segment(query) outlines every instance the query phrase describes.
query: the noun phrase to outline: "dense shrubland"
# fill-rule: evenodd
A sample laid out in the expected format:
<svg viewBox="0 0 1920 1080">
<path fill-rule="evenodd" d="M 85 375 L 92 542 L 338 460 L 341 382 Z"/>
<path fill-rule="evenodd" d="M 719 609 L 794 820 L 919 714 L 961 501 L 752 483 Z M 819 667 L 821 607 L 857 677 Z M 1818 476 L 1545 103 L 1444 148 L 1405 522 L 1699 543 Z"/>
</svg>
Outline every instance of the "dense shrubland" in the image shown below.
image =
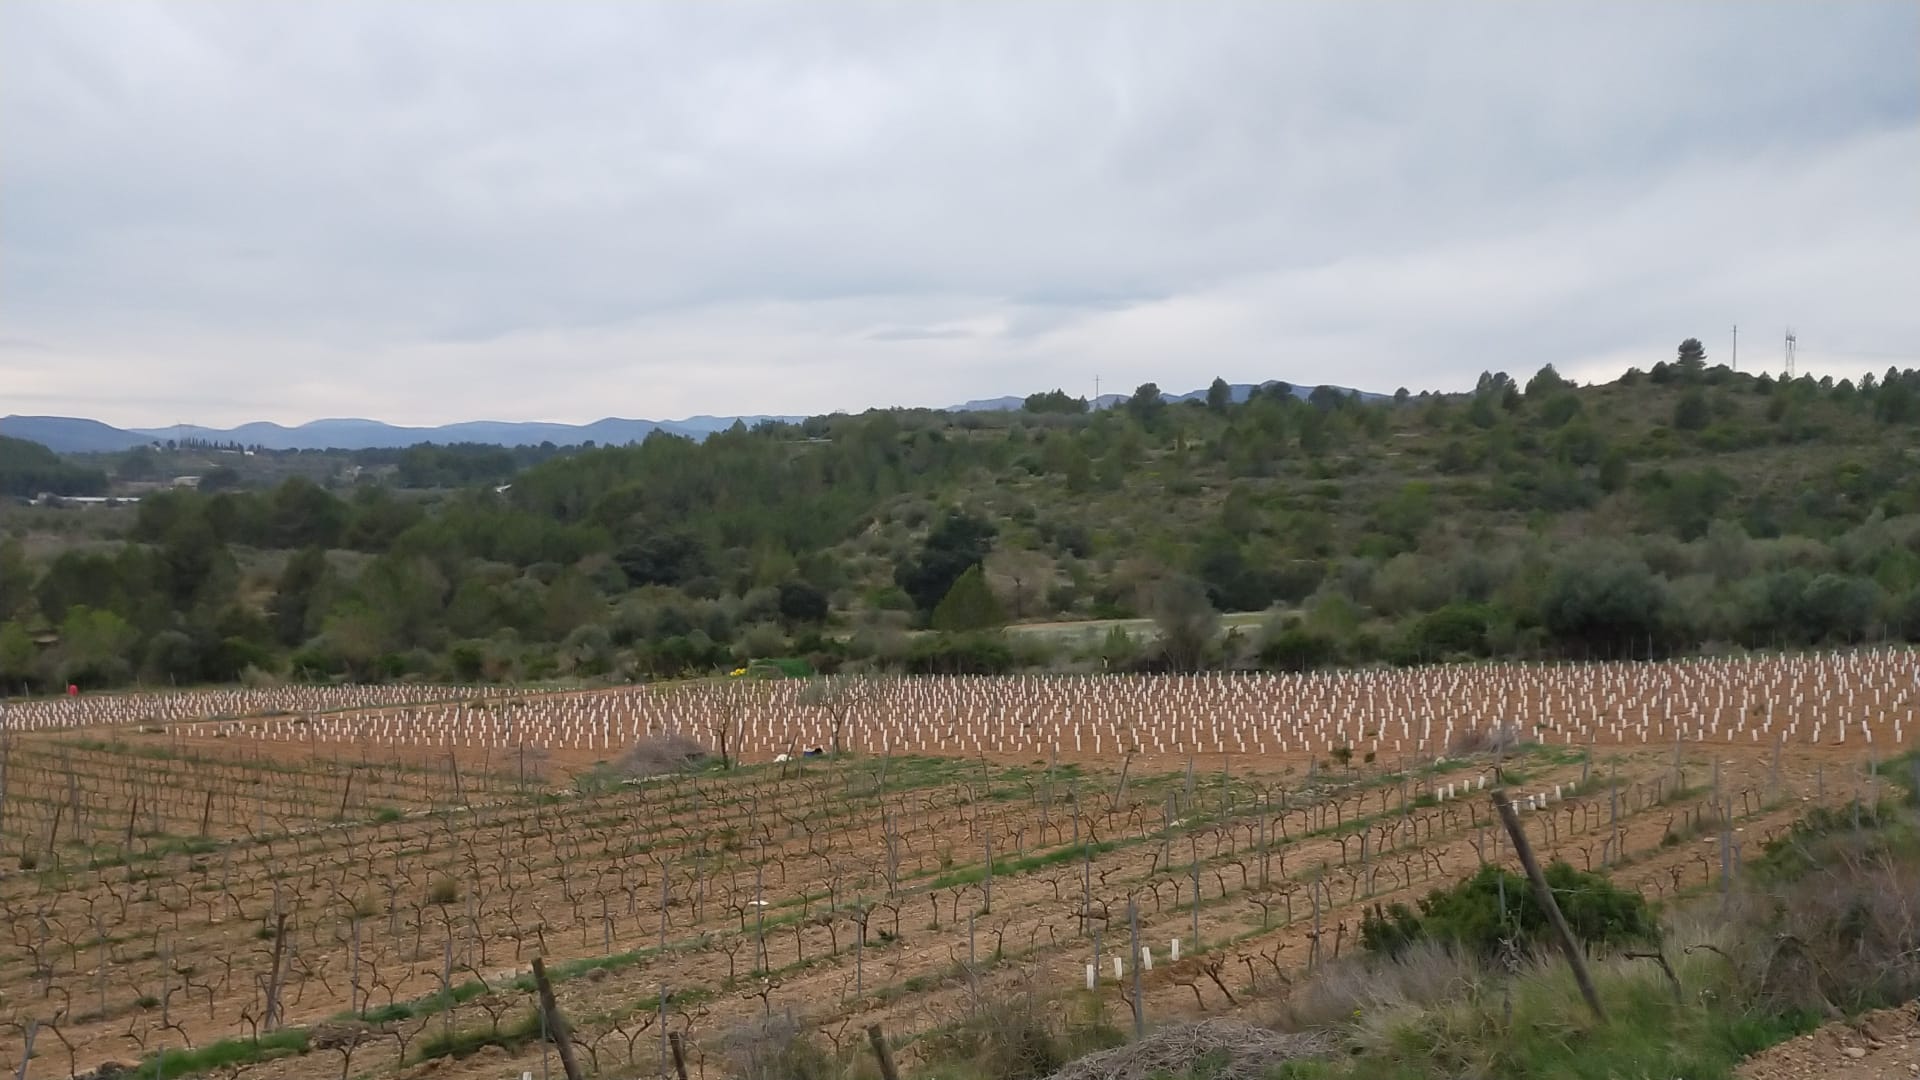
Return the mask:
<svg viewBox="0 0 1920 1080">
<path fill-rule="evenodd" d="M 245 676 L 504 679 L 635 677 L 726 669 L 751 656 L 801 656 L 823 670 L 850 665 L 912 671 L 1398 664 L 1478 657 L 1601 658 L 1920 639 L 1920 477 L 1908 445 L 1920 419 L 1920 373 L 1893 371 L 1852 381 L 1776 380 L 1707 367 L 1696 351 L 1604 386 L 1573 387 L 1547 367 L 1523 383 L 1490 373 L 1470 394 L 1366 400 L 1322 389 L 1303 399 L 1281 384 L 1238 403 L 1221 383 L 1205 402 L 1168 403 L 1149 385 L 1120 407 L 1087 412 L 1064 394 L 1037 394 L 1021 412 L 961 414 L 896 409 L 721 432 L 702 443 L 658 435 L 639 445 L 510 456 L 473 447 L 422 450 L 396 460 L 435 482 L 482 482 L 426 496 L 373 483 L 332 490 L 297 477 L 272 488 L 151 495 L 113 543 L 50 543 L 34 510 L 9 510 L 0 544 L 0 680 L 10 687 L 236 680 Z M 1002 632 L 1002 623 L 1155 619 L 1162 633 L 1096 625 L 1086 633 Z M 1270 612 L 1220 632 L 1214 613 Z M 511 461 L 524 465 L 502 492 L 494 482 Z"/>
</svg>

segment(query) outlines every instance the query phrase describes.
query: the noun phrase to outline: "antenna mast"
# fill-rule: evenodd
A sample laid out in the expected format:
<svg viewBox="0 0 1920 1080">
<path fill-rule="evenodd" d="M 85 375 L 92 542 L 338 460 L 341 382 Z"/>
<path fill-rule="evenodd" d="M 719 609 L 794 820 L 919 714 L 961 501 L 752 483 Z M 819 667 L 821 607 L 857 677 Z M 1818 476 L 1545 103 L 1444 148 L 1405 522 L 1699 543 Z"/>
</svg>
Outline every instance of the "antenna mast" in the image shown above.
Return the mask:
<svg viewBox="0 0 1920 1080">
<path fill-rule="evenodd" d="M 1789 327 L 1786 331 L 1785 338 L 1785 354 L 1787 379 L 1791 379 L 1795 377 L 1797 337 L 1793 329 Z"/>
</svg>

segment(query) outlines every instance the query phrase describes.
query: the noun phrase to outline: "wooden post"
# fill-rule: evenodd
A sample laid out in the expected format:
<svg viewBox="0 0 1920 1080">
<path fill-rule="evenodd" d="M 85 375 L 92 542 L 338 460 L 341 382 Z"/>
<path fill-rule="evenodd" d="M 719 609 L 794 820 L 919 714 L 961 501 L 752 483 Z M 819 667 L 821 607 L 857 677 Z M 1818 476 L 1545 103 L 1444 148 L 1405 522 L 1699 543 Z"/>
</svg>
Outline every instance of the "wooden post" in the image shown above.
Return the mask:
<svg viewBox="0 0 1920 1080">
<path fill-rule="evenodd" d="M 1609 821 L 1611 832 L 1611 840 L 1607 865 L 1617 864 L 1623 857 L 1620 847 L 1621 837 L 1619 807 L 1619 791 L 1617 775 L 1617 758 L 1611 763 L 1609 780 L 1610 792 Z"/>
<path fill-rule="evenodd" d="M 1491 794 L 1491 798 L 1513 843 L 1516 854 L 1529 879 L 1536 899 L 1546 913 L 1572 969 L 1579 989 L 1596 1019 L 1605 1022 L 1606 1015 L 1579 945 L 1557 904 L 1533 853 L 1517 815 L 1503 788 L 1496 787 Z"/>
<path fill-rule="evenodd" d="M 1139 938 L 1139 924 L 1137 904 L 1133 899 L 1129 899 L 1128 910 L 1130 929 L 1130 952 L 1133 975 L 1132 980 L 1132 1000 L 1135 1035 L 1136 1040 L 1144 1038 L 1144 1002 L 1141 991 L 1141 958 Z"/>
<path fill-rule="evenodd" d="M 1320 889 L 1321 873 L 1317 872 L 1311 886 L 1312 914 L 1312 930 L 1310 938 L 1310 947 L 1308 971 L 1317 969 L 1320 953 L 1321 926 Z"/>
<path fill-rule="evenodd" d="M 1085 936 L 1093 927 L 1091 912 L 1090 886 L 1091 874 L 1090 865 L 1091 861 L 1090 844 L 1083 844 L 1083 901 L 1081 913 L 1081 933 Z M 1076 812 L 1076 834 L 1077 832 L 1077 808 Z"/>
<path fill-rule="evenodd" d="M 985 829 L 984 846 L 985 857 L 984 896 L 983 912 L 988 914 L 992 914 L 993 878 L 993 856 L 991 840 L 991 824 Z"/>
<path fill-rule="evenodd" d="M 1200 903 L 1200 863 L 1197 851 L 1197 837 L 1190 834 L 1190 841 L 1192 852 L 1191 876 L 1193 893 L 1191 916 L 1192 952 L 1197 955 L 1201 950 L 1199 915 Z"/>
<path fill-rule="evenodd" d="M 533 973 L 545 1026 L 548 1036 L 556 1047 L 568 1080 L 582 1080 L 582 1073 L 574 1055 L 569 1028 L 558 1008 L 542 957 L 536 956 L 532 960 Z"/>
<path fill-rule="evenodd" d="M 681 1032 L 677 1031 L 671 1031 L 668 1036 L 673 1066 L 677 1080 L 688 1080 L 683 1039 Z"/>
<path fill-rule="evenodd" d="M 866 1029 L 869 1040 L 878 1063 L 883 1080 L 899 1080 L 899 1076 L 886 1039 L 879 1025 L 871 1024 Z"/>
<path fill-rule="evenodd" d="M 24 1044 L 22 1050 L 17 1080 L 27 1080 L 28 1068 L 33 1058 L 33 1047 L 37 1034 L 39 1023 L 37 1018 L 30 1019 L 24 1032 Z M 157 1068 L 163 1068 L 165 1048 L 163 1044 L 157 1057 Z"/>
<path fill-rule="evenodd" d="M 270 1032 L 276 1030 L 280 1023 L 280 993 L 287 918 L 286 914 L 278 914 L 276 920 L 270 972 L 266 993 L 263 1026 Z"/>
<path fill-rule="evenodd" d="M 1078 811 L 1077 788 L 1077 778 L 1070 786 L 1070 806 L 1073 819 L 1073 842 L 1076 847 L 1081 844 L 1080 819 Z"/>
<path fill-rule="evenodd" d="M 756 922 L 755 930 L 756 940 L 756 973 L 765 973 L 769 968 L 764 933 L 764 841 L 758 849 L 759 857 L 755 867 L 756 873 L 755 900 Z"/>
</svg>

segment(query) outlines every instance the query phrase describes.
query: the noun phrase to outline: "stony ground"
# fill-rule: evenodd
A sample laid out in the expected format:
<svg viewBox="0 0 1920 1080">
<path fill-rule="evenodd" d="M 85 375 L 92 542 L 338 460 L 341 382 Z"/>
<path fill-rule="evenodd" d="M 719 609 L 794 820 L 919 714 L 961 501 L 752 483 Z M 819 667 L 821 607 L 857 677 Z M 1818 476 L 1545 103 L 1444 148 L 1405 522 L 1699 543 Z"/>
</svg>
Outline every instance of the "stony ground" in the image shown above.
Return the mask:
<svg viewBox="0 0 1920 1080">
<path fill-rule="evenodd" d="M 1737 1073 L 1744 1080 L 1906 1080 L 1920 1075 L 1920 1001 L 1894 1009 L 1882 1010 L 1851 1021 L 1832 1023 L 1753 1057 Z"/>
</svg>

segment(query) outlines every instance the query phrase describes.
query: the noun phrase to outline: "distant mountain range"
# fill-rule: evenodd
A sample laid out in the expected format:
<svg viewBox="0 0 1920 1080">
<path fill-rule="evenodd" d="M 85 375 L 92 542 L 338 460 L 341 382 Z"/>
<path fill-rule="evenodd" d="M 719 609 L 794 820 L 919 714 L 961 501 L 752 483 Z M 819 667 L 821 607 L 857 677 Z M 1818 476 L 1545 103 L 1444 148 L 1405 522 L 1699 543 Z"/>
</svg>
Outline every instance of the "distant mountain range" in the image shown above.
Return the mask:
<svg viewBox="0 0 1920 1080">
<path fill-rule="evenodd" d="M 730 427 L 737 421 L 752 425 L 764 420 L 799 422 L 804 416 L 699 416 L 663 421 L 609 417 L 586 424 L 530 422 L 474 421 L 431 427 L 403 427 L 363 418 L 322 419 L 291 427 L 260 421 L 223 429 L 184 424 L 163 428 L 122 429 L 86 418 L 11 415 L 0 418 L 0 435 L 33 441 L 60 453 L 115 452 L 166 440 L 193 439 L 277 450 L 345 450 L 398 448 L 424 443 L 474 443 L 514 446 L 542 444 L 577 445 L 591 440 L 598 445 L 620 445 L 641 441 L 657 430 L 698 439 Z M 965 402 L 945 411 L 1011 411 L 1023 407 L 1024 397 L 1010 396 Z M 1111 408 L 1127 400 L 1128 395 L 1107 394 L 1094 403 L 1095 408 Z M 1205 389 L 1165 397 L 1171 401 L 1205 400 Z M 1254 384 L 1237 384 L 1232 386 L 1234 401 L 1245 401 Z M 1315 388 L 1295 386 L 1292 393 L 1303 398 Z M 1382 395 L 1362 393 L 1367 400 L 1379 400 Z"/>
<path fill-rule="evenodd" d="M 752 416 L 730 417 L 697 416 L 675 421 L 607 418 L 586 424 L 528 422 L 472 421 L 432 427 L 404 427 L 362 418 L 322 419 L 292 427 L 260 421 L 223 429 L 184 424 L 165 428 L 119 429 L 90 419 L 14 415 L 0 418 L 0 434 L 36 442 L 62 453 L 117 452 L 158 441 L 193 439 L 277 450 L 350 450 L 406 447 L 422 443 L 474 443 L 514 446 L 542 444 L 577 445 L 590 440 L 600 445 L 620 445 L 640 441 L 657 430 L 698 439 L 731 426 L 737 419 L 751 425 L 765 419 L 796 421 L 805 418 Z"/>
</svg>

